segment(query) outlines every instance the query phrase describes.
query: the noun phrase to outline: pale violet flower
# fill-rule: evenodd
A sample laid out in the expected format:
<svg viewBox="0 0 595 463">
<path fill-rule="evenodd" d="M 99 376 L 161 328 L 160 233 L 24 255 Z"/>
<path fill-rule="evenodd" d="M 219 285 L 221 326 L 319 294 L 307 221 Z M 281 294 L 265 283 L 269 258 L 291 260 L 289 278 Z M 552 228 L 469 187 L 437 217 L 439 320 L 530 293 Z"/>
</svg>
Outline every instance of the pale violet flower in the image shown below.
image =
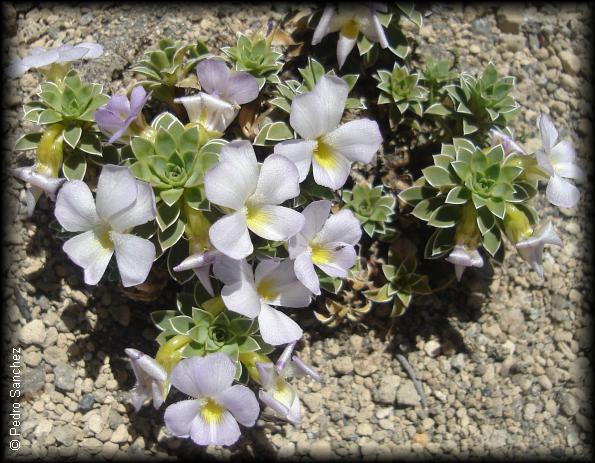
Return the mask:
<svg viewBox="0 0 595 463">
<path fill-rule="evenodd" d="M 27 184 L 26 196 L 27 212 L 28 217 L 32 217 L 36 205 L 43 192 L 53 201 L 55 201 L 57 192 L 66 179 L 62 178 L 56 178 L 46 175 L 37 171 L 36 166 L 33 166 L 10 169 L 10 173 Z"/>
<path fill-rule="evenodd" d="M 235 118 L 239 111 L 241 105 L 252 101 L 258 97 L 259 91 L 258 83 L 255 77 L 244 71 L 231 71 L 223 60 L 211 58 L 201 61 L 197 66 L 198 79 L 203 91 L 195 95 L 175 99 L 174 102 L 183 104 L 191 122 L 199 123 L 209 130 L 223 133 Z"/>
<path fill-rule="evenodd" d="M 311 300 L 311 292 L 299 282 L 293 270 L 293 262 L 288 259 L 281 261 L 274 259 L 267 259 L 259 262 L 254 272 L 251 266 L 246 260 L 239 261 L 223 256 L 213 264 L 214 276 L 224 284 L 220 294 L 228 309 L 250 318 L 258 317 L 258 322 L 261 336 L 266 343 L 273 345 L 285 344 L 300 339 L 303 333 L 298 324 L 289 317 L 270 306 L 282 306 L 292 308 L 307 307 Z"/>
<path fill-rule="evenodd" d="M 259 392 L 259 397 L 262 402 L 273 410 L 276 415 L 294 424 L 299 424 L 301 420 L 301 406 L 297 390 L 287 382 L 287 378 L 294 377 L 310 376 L 317 381 L 321 380 L 320 376 L 311 367 L 307 365 L 296 356 L 290 360 L 291 354 L 295 346 L 295 341 L 286 347 L 276 363 L 271 363 L 257 362 L 256 365 L 261 381 L 262 388 Z"/>
<path fill-rule="evenodd" d="M 580 182 L 586 179 L 585 171 L 576 164 L 576 153 L 570 141 L 566 140 L 558 141 L 558 132 L 549 117 L 545 114 L 541 114 L 538 118 L 538 125 L 542 140 L 542 148 L 536 152 L 536 158 L 539 166 L 551 176 L 547 184 L 546 197 L 550 203 L 559 207 L 572 208 L 578 203 L 580 196 L 579 190 L 565 178 L 570 178 Z"/>
<path fill-rule="evenodd" d="M 9 77 L 19 77 L 26 73 L 29 69 L 45 69 L 55 63 L 63 63 L 83 59 L 93 59 L 103 55 L 103 49 L 101 45 L 94 43 L 81 43 L 74 46 L 67 44 L 47 50 L 43 48 L 32 48 L 27 56 L 19 60 L 14 61 L 7 67 L 6 72 Z"/>
<path fill-rule="evenodd" d="M 455 265 L 456 280 L 460 281 L 464 270 L 468 267 L 476 267 L 481 268 L 484 264 L 483 258 L 477 249 L 470 250 L 465 245 L 455 245 L 453 249 L 445 260 Z"/>
<path fill-rule="evenodd" d="M 265 239 L 278 241 L 286 240 L 297 233 L 302 228 L 305 219 L 299 212 L 278 205 L 287 200 L 296 197 L 299 193 L 298 171 L 292 162 L 282 156 L 272 155 L 266 158 L 262 165 L 258 164 L 251 142 L 236 140 L 222 147 L 219 157 L 219 163 L 206 172 L 204 182 L 207 199 L 212 203 L 232 210 L 209 228 L 209 238 L 212 245 L 222 253 L 234 259 L 243 259 L 253 252 L 253 246 L 248 230 Z"/>
<path fill-rule="evenodd" d="M 306 219 L 304 226 L 300 232 L 289 240 L 289 255 L 291 259 L 295 259 L 294 266 L 295 273 L 300 282 L 316 295 L 321 294 L 319 280 L 314 267 L 318 267 L 329 276 L 343 278 L 347 276 L 347 270 L 354 265 L 357 255 L 354 248 L 361 238 L 361 227 L 359 221 L 350 210 L 344 209 L 329 217 L 331 202 L 327 200 L 311 202 L 302 212 Z"/>
<path fill-rule="evenodd" d="M 238 423 L 249 428 L 254 425 L 261 409 L 253 392 L 245 385 L 232 385 L 235 373 L 235 366 L 228 356 L 222 353 L 213 353 L 203 357 L 193 357 L 181 360 L 173 369 L 170 375 L 170 383 L 183 393 L 191 397 L 191 399 L 181 401 L 167 407 L 164 418 L 167 429 L 176 437 L 190 437 L 197 445 L 207 445 L 211 444 L 228 446 L 234 444 L 241 435 Z"/>
<path fill-rule="evenodd" d="M 137 134 L 147 125 L 142 114 L 142 110 L 147 101 L 149 96 L 142 86 L 136 86 L 131 93 L 130 100 L 124 95 L 113 95 L 106 104 L 100 107 L 95 113 L 95 119 L 100 130 L 106 135 L 110 137 L 107 143 L 113 143 L 117 141 L 128 143 L 132 135 Z M 131 129 L 131 125 L 137 129 L 135 131 Z"/>
<path fill-rule="evenodd" d="M 154 244 L 149 240 L 130 234 L 133 228 L 154 219 L 156 215 L 155 199 L 152 187 L 146 183 L 136 180 L 128 168 L 108 164 L 103 167 L 98 180 L 95 202 L 89 187 L 83 182 L 78 180 L 66 182 L 58 193 L 55 210 L 55 216 L 64 229 L 71 232 L 83 232 L 64 242 L 63 249 L 72 261 L 84 269 L 84 282 L 91 285 L 97 284 L 103 275 L 114 253 L 121 278 L 123 286 L 127 287 L 140 284 L 146 280 L 156 254 Z"/>
<path fill-rule="evenodd" d="M 519 254 L 524 260 L 528 262 L 542 279 L 544 275 L 542 259 L 544 244 L 550 244 L 562 247 L 564 245 L 556 232 L 551 222 L 548 221 L 547 223 L 539 225 L 534 231 L 531 237 L 516 243 L 516 247 Z"/>
<path fill-rule="evenodd" d="M 214 291 L 210 278 L 210 272 L 211 266 L 215 263 L 219 256 L 224 255 L 216 250 L 210 250 L 203 253 L 192 254 L 180 263 L 172 269 L 177 272 L 192 270 L 195 274 L 202 285 L 211 296 L 215 296 Z"/>
<path fill-rule="evenodd" d="M 496 144 L 501 144 L 506 155 L 514 152 L 525 155 L 527 154 L 520 144 L 517 143 L 512 137 L 500 130 L 496 128 L 492 128 L 490 131 L 490 135 Z"/>
<path fill-rule="evenodd" d="M 306 178 L 312 163 L 314 180 L 318 184 L 336 190 L 343 186 L 349 175 L 352 162 L 361 162 L 366 163 L 371 162 L 382 143 L 382 139 L 377 122 L 367 119 L 354 120 L 339 126 L 348 94 L 348 84 L 340 77 L 325 75 L 318 81 L 312 92 L 297 95 L 291 103 L 290 125 L 303 139 L 284 142 L 276 144 L 273 153 L 282 155 L 294 162 L 298 170 L 300 183 Z"/>
<path fill-rule="evenodd" d="M 312 43 L 314 45 L 318 44 L 327 34 L 339 31 L 339 39 L 337 43 L 337 60 L 340 68 L 342 67 L 347 57 L 354 47 L 356 43 L 360 31 L 364 34 L 369 41 L 379 43 L 382 48 L 387 48 L 389 45 L 383 28 L 377 15 L 377 11 L 386 11 L 386 6 L 375 4 L 362 5 L 349 3 L 347 4 L 340 4 L 336 10 L 334 6 L 326 6 L 319 22 L 313 34 Z"/>
<path fill-rule="evenodd" d="M 151 398 L 155 409 L 158 409 L 164 402 L 169 390 L 169 384 L 167 381 L 167 372 L 155 359 L 144 353 L 132 348 L 126 348 L 125 352 L 129 358 L 136 380 L 136 384 L 131 397 L 134 408 L 138 412 L 147 398 Z"/>
</svg>

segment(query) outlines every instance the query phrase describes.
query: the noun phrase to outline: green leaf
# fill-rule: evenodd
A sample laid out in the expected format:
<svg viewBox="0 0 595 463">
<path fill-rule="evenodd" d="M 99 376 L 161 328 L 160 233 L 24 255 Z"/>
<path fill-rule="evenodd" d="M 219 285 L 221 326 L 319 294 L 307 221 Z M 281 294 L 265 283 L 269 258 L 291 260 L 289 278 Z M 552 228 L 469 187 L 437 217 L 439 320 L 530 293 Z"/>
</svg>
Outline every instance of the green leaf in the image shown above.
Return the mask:
<svg viewBox="0 0 595 463">
<path fill-rule="evenodd" d="M 498 145 L 494 147 L 493 146 L 487 154 L 486 152 L 486 156 L 490 161 L 490 163 L 500 163 L 503 161 L 505 153 L 504 152 L 502 145 Z"/>
<path fill-rule="evenodd" d="M 424 221 L 428 221 L 433 212 L 444 203 L 445 196 L 440 196 L 432 198 L 426 199 L 418 203 L 412 211 L 412 215 Z"/>
<path fill-rule="evenodd" d="M 505 218 L 504 217 L 506 208 L 505 203 L 503 200 L 496 198 L 490 198 L 487 202 L 486 204 L 489 210 L 495 215 L 501 219 Z"/>
<path fill-rule="evenodd" d="M 442 228 L 437 230 L 431 241 L 430 255 L 425 258 L 435 258 L 443 255 L 452 249 L 454 244 L 453 244 L 455 233 L 456 228 L 454 226 L 450 228 Z"/>
<path fill-rule="evenodd" d="M 55 123 L 62 121 L 62 115 L 55 111 L 51 109 L 46 109 L 41 112 L 38 120 L 38 124 L 43 125 Z"/>
<path fill-rule="evenodd" d="M 482 172 L 486 169 L 487 165 L 487 159 L 485 155 L 478 149 L 476 149 L 473 154 L 470 163 L 471 169 L 475 172 Z"/>
<path fill-rule="evenodd" d="M 133 153 L 136 158 L 140 160 L 144 160 L 151 156 L 155 154 L 152 144 L 147 140 L 141 137 L 133 137 L 130 144 Z"/>
<path fill-rule="evenodd" d="M 64 140 L 68 145 L 74 149 L 78 143 L 81 137 L 82 130 L 79 126 L 73 126 L 68 128 L 64 129 L 63 134 Z"/>
<path fill-rule="evenodd" d="M 76 150 L 67 155 L 64 161 L 62 168 L 65 177 L 69 180 L 82 180 L 86 172 L 87 166 L 87 162 L 85 158 L 80 151 Z"/>
<path fill-rule="evenodd" d="M 477 210 L 477 224 L 482 235 L 488 231 L 492 229 L 495 224 L 495 220 L 494 216 L 491 212 L 487 207 L 482 207 Z"/>
<path fill-rule="evenodd" d="M 452 112 L 443 105 L 439 103 L 435 103 L 426 108 L 423 114 L 425 115 L 427 114 L 429 115 L 446 116 L 450 114 Z"/>
<path fill-rule="evenodd" d="M 178 315 L 178 312 L 174 310 L 161 310 L 157 311 L 151 312 L 150 316 L 152 320 L 156 327 L 162 331 L 166 330 L 171 329 L 171 325 L 169 322 L 170 319 Z"/>
<path fill-rule="evenodd" d="M 175 222 L 176 222 L 180 214 L 180 207 L 176 204 L 169 206 L 165 202 L 160 202 L 157 206 L 157 214 L 156 218 L 160 230 L 163 231 L 170 227 Z"/>
<path fill-rule="evenodd" d="M 445 204 L 465 204 L 471 197 L 471 192 L 466 187 L 462 186 L 456 186 L 449 191 L 445 200 Z"/>
<path fill-rule="evenodd" d="M 157 155 L 162 156 L 168 159 L 176 150 L 176 144 L 173 138 L 169 133 L 162 129 L 160 129 L 157 134 L 155 140 L 154 148 Z"/>
<path fill-rule="evenodd" d="M 406 202 L 412 205 L 414 205 L 425 199 L 431 198 L 437 195 L 438 192 L 434 188 L 426 186 L 412 186 L 400 192 L 398 196 L 401 200 Z"/>
<path fill-rule="evenodd" d="M 208 336 L 208 326 L 202 325 L 195 325 L 189 330 L 188 334 L 193 340 L 202 345 L 204 345 L 207 340 Z"/>
<path fill-rule="evenodd" d="M 167 265 L 168 271 L 173 280 L 174 280 L 180 284 L 183 284 L 191 280 L 194 276 L 193 270 L 188 270 L 180 272 L 173 271 L 173 268 L 180 264 L 185 259 L 188 257 L 188 242 L 180 237 L 170 248 L 167 257 Z M 179 221 L 178 224 L 183 222 Z"/>
<path fill-rule="evenodd" d="M 95 155 L 100 156 L 102 155 L 102 147 L 100 138 L 96 135 L 92 133 L 87 132 L 83 132 L 80 138 L 78 149 L 86 153 Z"/>
<path fill-rule="evenodd" d="M 475 193 L 472 193 L 472 199 L 476 209 L 478 209 L 483 206 L 486 205 L 487 201 L 486 199 L 480 196 Z"/>
<path fill-rule="evenodd" d="M 395 291 L 391 289 L 389 284 L 385 284 L 380 288 L 369 290 L 363 292 L 364 296 L 369 300 L 373 302 L 383 303 L 392 300 Z"/>
<path fill-rule="evenodd" d="M 493 227 L 482 236 L 482 245 L 491 256 L 495 256 L 496 253 L 501 244 L 501 234 L 498 227 Z"/>
<path fill-rule="evenodd" d="M 500 179 L 507 183 L 512 183 L 523 171 L 522 167 L 508 165 L 500 168 Z"/>
<path fill-rule="evenodd" d="M 463 161 L 457 161 L 452 161 L 451 165 L 456 174 L 460 179 L 461 181 L 465 181 L 469 175 L 470 171 L 469 164 Z"/>
<path fill-rule="evenodd" d="M 168 228 L 164 230 L 158 230 L 158 240 L 162 250 L 166 250 L 176 244 L 182 236 L 184 232 L 185 226 L 184 222 L 181 220 L 177 220 L 173 225 Z"/>
<path fill-rule="evenodd" d="M 183 315 L 179 316 L 176 316 L 169 319 L 170 324 L 172 329 L 179 334 L 187 334 L 194 325 L 194 323 L 191 317 Z"/>
<path fill-rule="evenodd" d="M 184 192 L 184 188 L 172 188 L 172 189 L 161 191 L 159 195 L 164 202 L 169 206 L 173 206 L 177 202 Z"/>
<path fill-rule="evenodd" d="M 456 224 L 457 220 L 460 215 L 461 208 L 455 205 L 445 204 L 434 211 L 431 215 L 428 221 L 428 225 L 433 226 L 439 228 L 447 228 L 452 227 Z"/>
<path fill-rule="evenodd" d="M 248 336 L 244 338 L 238 344 L 238 348 L 240 353 L 249 352 L 255 352 L 259 350 L 260 346 L 257 341 L 253 338 L 249 336 Z"/>
<path fill-rule="evenodd" d="M 32 150 L 36 149 L 41 139 L 43 132 L 36 132 L 32 133 L 26 134 L 20 137 L 16 142 L 14 148 L 15 151 L 21 151 Z"/>
<path fill-rule="evenodd" d="M 435 166 L 429 166 L 422 170 L 422 172 L 427 181 L 434 187 L 438 187 L 450 185 L 454 185 L 455 183 L 450 174 L 447 170 L 441 167 Z"/>
</svg>

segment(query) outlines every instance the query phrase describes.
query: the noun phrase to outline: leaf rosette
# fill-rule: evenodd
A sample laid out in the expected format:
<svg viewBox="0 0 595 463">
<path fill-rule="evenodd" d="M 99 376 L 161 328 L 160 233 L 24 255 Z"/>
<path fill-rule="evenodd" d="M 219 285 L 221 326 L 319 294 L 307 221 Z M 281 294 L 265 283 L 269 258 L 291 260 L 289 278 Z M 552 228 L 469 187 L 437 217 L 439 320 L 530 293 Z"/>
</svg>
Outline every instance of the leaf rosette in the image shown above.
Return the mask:
<svg viewBox="0 0 595 463">
<path fill-rule="evenodd" d="M 396 202 L 395 196 L 389 195 L 383 195 L 384 189 L 383 185 L 379 185 L 374 187 L 365 182 L 354 186 L 353 190 L 344 190 L 342 193 L 342 199 L 345 203 L 346 207 L 352 210 L 362 225 L 365 232 L 371 237 L 377 236 L 381 237 L 392 234 L 396 231 L 386 225 L 391 222 Z"/>
</svg>

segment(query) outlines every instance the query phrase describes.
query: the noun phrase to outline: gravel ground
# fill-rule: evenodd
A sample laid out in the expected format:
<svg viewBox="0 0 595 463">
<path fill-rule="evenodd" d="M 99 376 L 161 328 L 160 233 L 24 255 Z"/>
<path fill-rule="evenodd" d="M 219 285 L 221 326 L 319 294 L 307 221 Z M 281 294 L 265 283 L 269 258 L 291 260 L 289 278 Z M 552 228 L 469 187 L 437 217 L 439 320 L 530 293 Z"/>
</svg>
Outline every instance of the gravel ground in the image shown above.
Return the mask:
<svg viewBox="0 0 595 463">
<path fill-rule="evenodd" d="M 162 412 L 146 407 L 136 415 L 127 401 L 135 379 L 123 354 L 126 346 L 154 353 L 154 330 L 147 314 L 159 304 L 138 304 L 125 298 L 114 284 L 85 287 L 78 267 L 70 263 L 48 228 L 53 213 L 44 199 L 31 221 L 24 216 L 24 188 L 18 181 L 4 176 L 6 191 L 5 270 L 6 344 L 21 348 L 21 448 L 16 452 L 6 449 L 7 456 L 27 458 L 68 457 L 132 458 L 193 456 L 309 459 L 348 458 L 459 458 L 489 456 L 505 458 L 589 459 L 592 455 L 591 339 L 592 321 L 588 308 L 593 301 L 591 259 L 592 226 L 589 220 L 593 192 L 584 185 L 578 208 L 561 211 L 541 201 L 543 215 L 552 220 L 565 242 L 564 248 L 546 247 L 544 255 L 545 282 L 511 251 L 504 267 L 488 271 L 467 271 L 462 283 L 433 296 L 419 297 L 406 315 L 398 320 L 393 347 L 384 351 L 385 313 L 378 309 L 360 323 L 331 330 L 323 327 L 308 313 L 302 322 L 307 332 L 299 348 L 303 359 L 312 363 L 325 378 L 323 385 L 306 379 L 297 383 L 306 409 L 301 426 L 261 422 L 232 448 L 197 448 L 189 441 L 172 438 L 162 426 Z M 464 7 L 435 5 L 420 34 L 420 51 L 444 55 L 447 50 L 457 50 L 461 69 L 476 72 L 492 59 L 500 71 L 517 76 L 517 97 L 524 108 L 514 127 L 529 148 L 540 145 L 535 120 L 538 112 L 550 113 L 563 138 L 571 139 L 585 168 L 589 169 L 592 146 L 592 102 L 590 54 L 592 10 L 586 5 L 547 5 L 497 8 L 486 4 Z M 258 28 L 269 19 L 281 19 L 285 6 L 167 6 L 132 7 L 108 2 L 87 7 L 7 7 L 6 47 L 21 54 L 30 46 L 56 46 L 65 42 L 96 41 L 104 45 L 105 56 L 84 65 L 83 71 L 115 91 L 130 83 L 129 64 L 162 36 L 188 39 L 202 37 L 210 47 L 233 43 L 233 33 Z M 25 128 L 20 121 L 22 99 L 33 94 L 38 82 L 34 74 L 5 82 L 5 139 L 9 148 Z M 395 345 L 405 355 L 423 384 L 428 406 L 424 409 L 411 381 L 395 355 Z M 5 147 L 9 165 L 16 159 Z"/>
</svg>

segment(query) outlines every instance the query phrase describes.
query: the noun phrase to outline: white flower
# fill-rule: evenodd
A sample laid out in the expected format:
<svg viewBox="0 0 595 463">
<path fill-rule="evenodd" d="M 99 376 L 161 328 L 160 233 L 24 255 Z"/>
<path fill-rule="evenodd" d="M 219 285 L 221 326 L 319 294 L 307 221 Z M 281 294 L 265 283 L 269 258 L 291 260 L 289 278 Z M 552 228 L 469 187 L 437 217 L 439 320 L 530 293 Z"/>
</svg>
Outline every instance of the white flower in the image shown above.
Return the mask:
<svg viewBox="0 0 595 463">
<path fill-rule="evenodd" d="M 191 255 L 173 268 L 174 271 L 179 272 L 190 270 L 194 272 L 202 285 L 211 296 L 215 295 L 213 287 L 210 278 L 210 269 L 212 264 L 216 262 L 217 258 L 223 254 L 216 250 L 209 250 L 202 253 L 197 253 Z"/>
<path fill-rule="evenodd" d="M 63 63 L 73 61 L 80 59 L 93 59 L 103 55 L 103 49 L 101 45 L 94 43 L 81 43 L 75 46 L 65 44 L 59 47 L 47 50 L 43 48 L 32 48 L 29 55 L 19 60 L 14 61 L 7 67 L 6 72 L 9 77 L 19 77 L 31 69 L 45 69 L 49 66 L 55 63 Z"/>
<path fill-rule="evenodd" d="M 138 412 L 147 398 L 151 397 L 156 410 L 163 404 L 171 386 L 167 381 L 167 372 L 157 361 L 148 355 L 142 352 L 132 348 L 126 348 L 125 352 L 129 357 L 136 380 L 136 384 L 131 397 L 134 408 Z"/>
<path fill-rule="evenodd" d="M 586 177 L 585 172 L 575 163 L 576 155 L 575 151 L 572 145 L 569 141 L 565 140 L 558 142 L 558 133 L 549 117 L 542 113 L 538 118 L 538 126 L 541 134 L 542 142 L 542 149 L 536 152 L 536 159 L 541 168 L 551 176 L 548 182 L 546 193 L 546 197 L 550 203 L 559 207 L 572 208 L 578 203 L 580 196 L 579 190 L 564 178 L 572 178 L 579 182 L 585 181 Z"/>
<path fill-rule="evenodd" d="M 286 207 L 278 206 L 283 202 L 299 194 L 298 172 L 294 164 L 282 156 L 269 155 L 262 165 L 258 164 L 252 145 L 247 141 L 238 140 L 227 144 L 221 150 L 218 164 L 206 172 L 204 182 L 207 199 L 212 203 L 228 208 L 232 211 L 213 224 L 209 230 L 209 238 L 212 245 L 223 254 L 235 259 L 245 258 L 253 252 L 253 246 L 248 230 L 268 240 L 286 240 L 297 233 L 302 228 L 305 218 L 298 212 Z"/>
<path fill-rule="evenodd" d="M 258 81 L 252 75 L 244 71 L 233 71 L 229 69 L 224 61 L 219 59 L 204 59 L 197 66 L 198 79 L 204 91 L 194 95 L 178 98 L 174 102 L 183 104 L 191 122 L 202 124 L 208 130 L 223 133 L 236 117 L 239 111 L 241 104 L 245 104 L 257 98 L 259 93 Z"/>
<path fill-rule="evenodd" d="M 313 45 L 319 44 L 323 37 L 330 33 L 340 31 L 339 39 L 337 43 L 337 60 L 340 68 L 342 67 L 347 57 L 355 45 L 360 31 L 365 35 L 368 40 L 379 43 L 382 48 L 387 48 L 389 45 L 385 33 L 377 15 L 377 10 L 381 10 L 386 11 L 386 6 L 378 7 L 378 4 L 363 5 L 353 4 L 339 4 L 337 12 L 334 6 L 326 6 L 318 24 L 314 32 L 312 40 Z"/>
<path fill-rule="evenodd" d="M 293 262 L 288 259 L 281 261 L 273 259 L 268 259 L 261 261 L 253 272 L 251 265 L 245 260 L 239 261 L 222 256 L 213 264 L 213 270 L 216 278 L 223 282 L 224 286 L 221 291 L 221 296 L 228 309 L 250 318 L 258 317 L 260 333 L 264 341 L 272 345 L 285 344 L 299 339 L 302 335 L 302 330 L 291 318 L 270 306 L 283 306 L 292 308 L 305 307 L 310 304 L 311 296 L 310 291 L 297 280 L 293 270 Z"/>
<path fill-rule="evenodd" d="M 52 201 L 56 201 L 56 193 L 65 180 L 64 178 L 55 178 L 37 171 L 36 165 L 33 166 L 11 169 L 10 173 L 28 184 L 26 192 L 27 213 L 28 217 L 32 217 L 35 206 L 41 195 L 45 193 Z"/>
<path fill-rule="evenodd" d="M 291 127 L 305 140 L 292 140 L 275 145 L 274 152 L 282 155 L 294 162 L 299 172 L 299 181 L 302 182 L 307 176 L 312 163 L 314 180 L 318 184 L 335 190 L 341 188 L 348 178 L 352 162 L 368 163 L 373 159 L 383 141 L 377 123 L 368 119 L 355 120 L 339 126 L 348 94 L 348 85 L 340 77 L 324 75 L 319 81 L 312 92 L 302 94 L 295 97 L 291 103 L 290 121 Z"/>
<path fill-rule="evenodd" d="M 108 164 L 103 167 L 98 182 L 95 202 L 88 186 L 82 181 L 70 181 L 65 183 L 58 193 L 55 210 L 55 216 L 63 227 L 69 232 L 83 232 L 70 239 L 64 244 L 63 249 L 72 261 L 84 268 L 84 279 L 87 284 L 96 285 L 103 275 L 114 252 L 123 286 L 127 287 L 137 285 L 145 281 L 155 257 L 155 248 L 152 242 L 129 233 L 132 228 L 152 220 L 156 217 L 155 197 L 151 186 L 135 179 L 128 168 Z"/>
<path fill-rule="evenodd" d="M 525 240 L 519 241 L 516 245 L 517 250 L 521 257 L 530 264 L 535 271 L 543 278 L 543 268 L 542 257 L 545 244 L 550 244 L 562 247 L 564 245 L 556 232 L 551 222 L 548 221 L 547 223 L 539 225 L 534 231 L 531 237 Z"/>
<path fill-rule="evenodd" d="M 287 346 L 275 364 L 271 363 L 257 362 L 256 367 L 258 371 L 263 389 L 259 390 L 259 399 L 269 407 L 279 416 L 295 424 L 299 424 L 301 420 L 301 406 L 297 390 L 285 380 L 290 377 L 297 377 L 310 376 L 317 381 L 321 380 L 320 376 L 309 366 L 304 363 L 299 357 L 295 356 L 290 360 L 291 354 L 295 345 L 295 341 Z"/>
<path fill-rule="evenodd" d="M 469 250 L 465 245 L 455 245 L 454 248 L 445 260 L 455 265 L 455 271 L 458 282 L 460 281 L 464 270 L 468 267 L 476 267 L 480 268 L 483 267 L 484 263 L 483 259 L 477 249 Z"/>
<path fill-rule="evenodd" d="M 318 276 L 314 268 L 314 264 L 329 276 L 343 278 L 347 276 L 347 270 L 354 265 L 357 255 L 354 248 L 361 238 L 361 227 L 359 221 L 350 210 L 344 209 L 329 217 L 331 202 L 326 200 L 312 202 L 302 212 L 306 219 L 304 226 L 298 234 L 289 240 L 289 255 L 291 259 L 295 259 L 294 267 L 295 273 L 300 282 L 316 295 L 321 294 Z"/>
</svg>

